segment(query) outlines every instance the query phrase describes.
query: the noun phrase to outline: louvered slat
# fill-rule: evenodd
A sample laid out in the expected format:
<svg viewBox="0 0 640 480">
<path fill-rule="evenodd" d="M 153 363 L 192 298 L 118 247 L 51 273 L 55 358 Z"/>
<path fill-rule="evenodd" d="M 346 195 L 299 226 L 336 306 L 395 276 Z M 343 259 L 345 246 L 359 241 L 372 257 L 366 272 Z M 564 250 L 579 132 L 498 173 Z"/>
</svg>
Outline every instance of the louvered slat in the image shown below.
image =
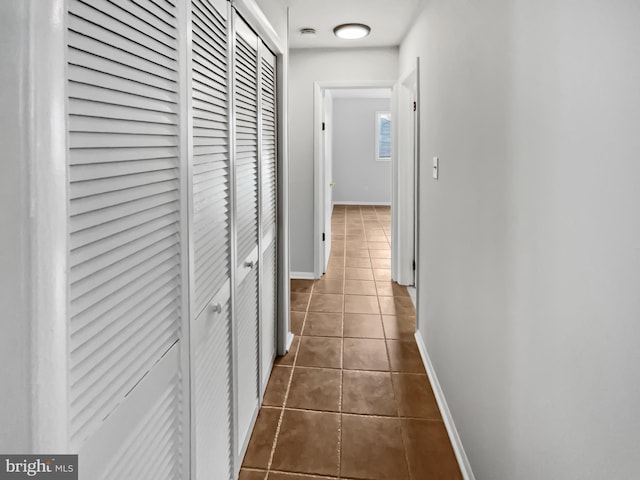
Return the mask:
<svg viewBox="0 0 640 480">
<path fill-rule="evenodd" d="M 100 480 L 142 479 L 165 480 L 173 480 L 182 478 L 180 452 L 182 447 L 181 443 L 182 437 L 175 433 L 180 431 L 180 422 L 183 399 L 180 386 L 181 378 L 177 374 L 167 386 L 162 394 L 152 400 L 144 417 L 135 425 L 130 425 L 131 432 L 127 438 L 116 456 L 116 460 L 109 465 L 104 474 L 100 476 Z"/>
<path fill-rule="evenodd" d="M 175 7 L 169 3 L 146 0 L 69 1 L 67 28 L 69 163 L 69 259 L 70 333 L 69 344 L 70 432 L 72 448 L 76 450 L 98 433 L 119 408 L 125 405 L 131 392 L 180 338 L 181 310 L 180 183 L 178 152 L 179 118 L 178 51 Z M 126 439 L 127 443 L 103 477 L 108 478 L 181 478 L 180 452 L 181 384 L 177 376 L 139 425 Z M 122 425 L 121 438 L 131 425 Z M 150 469 L 136 469 L 145 463 Z M 159 467 L 157 474 L 149 473 Z"/>
<path fill-rule="evenodd" d="M 231 336 L 229 319 L 230 313 L 230 305 L 228 300 L 223 304 L 222 313 L 210 314 L 205 311 L 196 321 L 194 378 L 195 382 L 195 420 L 196 480 L 232 478 L 231 471 L 231 462 L 232 412 L 231 408 L 232 394 L 232 383 L 230 363 L 230 348 Z"/>
<path fill-rule="evenodd" d="M 260 68 L 261 72 L 260 78 L 261 152 L 261 211 L 263 256 L 261 266 L 261 301 L 260 305 L 261 343 L 262 385 L 266 385 L 269 376 L 276 351 L 276 340 L 275 336 L 277 312 L 277 267 L 276 258 L 277 239 L 276 235 L 277 201 L 276 102 L 276 58 L 263 44 L 261 49 Z"/>
<path fill-rule="evenodd" d="M 277 195 L 276 126 L 276 111 L 275 107 L 276 99 L 275 82 L 275 56 L 268 51 L 264 51 L 260 62 L 261 70 L 261 105 L 262 127 L 262 153 L 261 157 L 262 165 L 262 219 L 263 231 L 267 232 L 275 228 L 276 218 Z"/>
<path fill-rule="evenodd" d="M 230 198 L 228 110 L 228 79 L 229 63 L 227 58 L 226 19 L 209 0 L 193 0 L 191 4 L 193 40 L 192 49 L 194 61 L 192 67 L 192 114 L 194 119 L 193 138 L 193 185 L 194 272 L 195 280 L 194 315 L 199 315 L 223 284 L 227 282 L 230 275 Z"/>
<path fill-rule="evenodd" d="M 258 71 L 257 50 L 244 39 L 242 35 L 236 35 L 235 82 L 234 94 L 236 103 L 236 196 L 238 235 L 238 264 L 241 265 L 256 246 L 258 239 L 258 167 L 257 163 L 258 139 Z"/>
<path fill-rule="evenodd" d="M 238 348 L 239 354 L 236 358 L 238 365 L 238 398 L 239 406 L 237 411 L 241 443 L 251 433 L 249 430 L 254 412 L 258 405 L 258 394 L 257 390 L 258 368 L 258 269 L 254 268 L 247 275 L 238 288 L 237 316 Z"/>
</svg>

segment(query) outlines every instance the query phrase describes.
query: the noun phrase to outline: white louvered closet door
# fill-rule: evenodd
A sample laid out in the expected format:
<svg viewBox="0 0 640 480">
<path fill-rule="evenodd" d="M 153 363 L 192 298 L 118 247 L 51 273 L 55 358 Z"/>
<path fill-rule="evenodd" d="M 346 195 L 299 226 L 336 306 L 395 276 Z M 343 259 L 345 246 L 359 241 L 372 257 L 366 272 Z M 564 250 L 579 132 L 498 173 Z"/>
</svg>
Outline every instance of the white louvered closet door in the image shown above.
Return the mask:
<svg viewBox="0 0 640 480">
<path fill-rule="evenodd" d="M 236 247 L 236 296 L 237 348 L 235 358 L 237 365 L 237 405 L 238 441 L 236 447 L 238 455 L 248 439 L 253 419 L 259 405 L 258 308 L 258 266 L 259 201 L 258 152 L 258 37 L 237 14 L 235 18 L 234 67 L 235 151 Z"/>
<path fill-rule="evenodd" d="M 262 230 L 261 295 L 260 315 L 261 329 L 261 362 L 264 367 L 261 371 L 262 376 L 261 381 L 264 389 L 269 378 L 276 351 L 277 284 L 277 148 L 276 57 L 265 45 L 261 43 L 260 54 L 260 100 L 261 132 L 260 142 L 261 182 L 261 222 Z"/>
<path fill-rule="evenodd" d="M 68 0 L 68 29 L 69 231 L 69 284 L 70 306 L 68 353 L 69 371 L 69 431 L 71 451 L 78 452 L 82 479 L 172 480 L 186 478 L 185 427 L 181 332 L 183 302 L 181 205 L 179 123 L 179 92 L 177 14 L 174 3 L 167 0 Z"/>
<path fill-rule="evenodd" d="M 232 424 L 231 305 L 230 299 L 231 237 L 229 103 L 228 6 L 226 0 L 191 0 L 192 56 L 191 114 L 193 123 L 192 205 L 192 246 L 194 294 L 192 300 L 192 345 L 195 349 L 192 376 L 195 393 L 192 405 L 192 427 L 195 431 L 194 456 L 195 480 L 232 479 Z"/>
</svg>

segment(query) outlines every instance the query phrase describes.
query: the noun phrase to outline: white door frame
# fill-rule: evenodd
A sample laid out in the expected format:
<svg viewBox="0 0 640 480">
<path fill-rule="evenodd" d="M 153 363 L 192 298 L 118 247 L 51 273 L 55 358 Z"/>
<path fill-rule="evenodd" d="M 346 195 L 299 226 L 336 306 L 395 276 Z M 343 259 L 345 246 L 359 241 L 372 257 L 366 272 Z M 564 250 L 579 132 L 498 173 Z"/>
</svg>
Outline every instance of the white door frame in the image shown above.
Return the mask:
<svg viewBox="0 0 640 480">
<path fill-rule="evenodd" d="M 394 89 L 395 108 L 394 137 L 394 166 L 392 230 L 392 278 L 402 285 L 415 286 L 417 282 L 417 241 L 418 228 L 417 209 L 419 191 L 417 185 L 419 162 L 419 90 L 419 72 L 417 62 L 415 69 L 403 76 Z"/>
<path fill-rule="evenodd" d="M 326 215 L 332 214 L 325 211 L 325 198 L 330 184 L 324 179 L 325 165 L 325 157 L 323 151 L 322 123 L 324 118 L 324 94 L 326 90 L 337 89 L 365 89 L 394 88 L 394 82 L 386 81 L 316 81 L 314 85 L 314 277 L 319 278 L 323 275 L 325 258 L 322 237 L 324 232 Z"/>
</svg>

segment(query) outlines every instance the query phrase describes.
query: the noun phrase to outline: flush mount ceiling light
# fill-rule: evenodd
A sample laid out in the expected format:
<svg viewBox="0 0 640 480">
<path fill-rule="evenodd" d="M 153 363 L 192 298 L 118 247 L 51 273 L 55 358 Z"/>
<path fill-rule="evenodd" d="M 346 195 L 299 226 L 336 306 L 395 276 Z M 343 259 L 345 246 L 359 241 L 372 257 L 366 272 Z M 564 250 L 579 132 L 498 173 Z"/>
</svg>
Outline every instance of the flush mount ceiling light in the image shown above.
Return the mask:
<svg viewBox="0 0 640 480">
<path fill-rule="evenodd" d="M 360 39 L 365 37 L 369 34 L 371 30 L 369 26 L 363 24 L 355 23 L 350 23 L 346 24 L 343 24 L 335 27 L 333 31 L 336 36 L 343 39 L 347 39 L 351 40 L 356 39 Z"/>
<path fill-rule="evenodd" d="M 301 28 L 299 31 L 302 36 L 315 36 L 316 34 L 316 30 L 313 28 Z"/>
</svg>

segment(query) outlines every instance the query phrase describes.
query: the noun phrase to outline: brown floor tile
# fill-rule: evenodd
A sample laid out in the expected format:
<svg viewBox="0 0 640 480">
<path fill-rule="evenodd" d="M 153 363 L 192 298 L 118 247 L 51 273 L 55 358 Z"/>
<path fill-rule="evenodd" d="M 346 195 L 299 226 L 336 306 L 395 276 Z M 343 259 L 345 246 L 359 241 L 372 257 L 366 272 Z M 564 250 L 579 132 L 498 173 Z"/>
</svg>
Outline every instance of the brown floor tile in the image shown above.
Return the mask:
<svg viewBox="0 0 640 480">
<path fill-rule="evenodd" d="M 310 294 L 306 293 L 291 293 L 291 311 L 304 312 L 306 311 L 309 302 Z"/>
<path fill-rule="evenodd" d="M 310 475 L 301 475 L 292 473 L 280 472 L 270 472 L 267 480 L 339 480 L 334 477 L 327 477 L 325 476 L 321 477 Z"/>
<path fill-rule="evenodd" d="M 311 300 L 309 304 L 309 312 L 341 313 L 343 310 L 343 295 L 335 294 L 319 294 L 315 293 L 311 296 Z"/>
<path fill-rule="evenodd" d="M 343 373 L 343 390 L 342 411 L 346 413 L 369 414 L 388 416 L 395 416 L 397 412 L 394 400 L 394 394 L 390 374 L 386 372 L 354 371 L 345 370 Z"/>
<path fill-rule="evenodd" d="M 462 476 L 446 430 L 442 422 L 423 420 L 401 419 L 404 440 L 411 474 L 413 479 L 454 480 L 462 480 Z"/>
<path fill-rule="evenodd" d="M 417 373 L 425 373 L 424 366 L 418 349 L 415 341 L 409 341 L 387 340 L 387 346 L 389 354 L 389 358 L 392 371 L 396 372 Z"/>
<path fill-rule="evenodd" d="M 330 313 L 308 312 L 303 334 L 306 336 L 323 336 L 342 337 L 342 313 Z"/>
<path fill-rule="evenodd" d="M 436 400 L 426 375 L 419 374 L 403 374 L 393 373 L 392 378 L 396 401 L 399 416 L 408 417 L 422 418 L 434 420 L 442 420 L 437 404 Z"/>
<path fill-rule="evenodd" d="M 382 319 L 384 327 L 384 331 L 386 339 L 393 339 L 410 341 L 414 339 L 415 329 L 415 317 L 400 317 L 383 315 Z"/>
<path fill-rule="evenodd" d="M 291 279 L 291 292 L 298 293 L 311 293 L 314 281 L 313 280 L 299 279 Z"/>
<path fill-rule="evenodd" d="M 323 278 L 316 281 L 314 288 L 314 294 L 322 293 L 329 294 L 343 294 L 344 282 L 343 278 Z"/>
<path fill-rule="evenodd" d="M 410 297 L 409 293 L 406 286 L 401 285 L 395 282 L 392 282 L 393 295 L 396 296 L 406 297 Z"/>
<path fill-rule="evenodd" d="M 274 366 L 264 395 L 263 405 L 280 407 L 283 406 L 286 393 L 292 373 L 292 368 L 288 366 Z"/>
<path fill-rule="evenodd" d="M 371 262 L 373 268 L 385 268 L 390 269 L 391 267 L 391 259 L 383 258 L 373 258 L 372 257 Z"/>
<path fill-rule="evenodd" d="M 301 335 L 305 317 L 306 314 L 304 312 L 300 312 L 292 311 L 290 316 L 291 328 L 291 332 L 295 335 Z"/>
<path fill-rule="evenodd" d="M 385 242 L 368 242 L 368 246 L 369 250 L 389 250 L 390 246 L 388 242 L 384 241 Z"/>
<path fill-rule="evenodd" d="M 252 435 L 247 448 L 243 463 L 243 467 L 258 468 L 268 468 L 268 466 L 275 437 L 276 431 L 282 410 L 279 408 L 264 407 L 260 409 Z"/>
<path fill-rule="evenodd" d="M 323 276 L 323 278 L 342 279 L 344 278 L 344 269 L 343 265 L 337 266 L 335 266 L 329 265 L 327 269 L 327 270 Z"/>
<path fill-rule="evenodd" d="M 286 407 L 310 410 L 331 411 L 339 412 L 341 381 L 341 371 L 336 369 L 327 369 L 296 367 L 294 372 Z"/>
<path fill-rule="evenodd" d="M 369 259 L 370 257 L 370 253 L 368 249 L 364 248 L 346 248 L 345 253 L 346 257 L 352 257 Z"/>
<path fill-rule="evenodd" d="M 365 269 L 361 268 L 357 268 L 347 267 L 345 270 L 345 279 L 352 280 L 370 280 L 370 281 L 374 280 L 373 273 L 372 269 L 370 268 Z"/>
<path fill-rule="evenodd" d="M 345 258 L 345 267 L 364 268 L 371 268 L 371 262 L 369 258 L 355 257 L 349 257 L 351 256 Z"/>
<path fill-rule="evenodd" d="M 309 412 L 286 410 L 283 419 L 271 468 L 275 470 L 303 473 L 337 476 L 339 463 L 338 450 L 340 415 L 326 412 Z"/>
<path fill-rule="evenodd" d="M 369 254 L 371 258 L 371 259 L 378 258 L 385 258 L 389 259 L 391 258 L 391 254 L 390 250 L 386 249 L 388 250 L 369 250 Z"/>
<path fill-rule="evenodd" d="M 378 269 L 373 269 L 374 277 L 376 281 L 391 281 L 391 273 L 390 269 L 384 269 L 376 268 Z"/>
<path fill-rule="evenodd" d="M 411 315 L 415 316 L 416 314 L 412 301 L 410 297 L 380 297 L 380 306 L 381 310 L 384 315 L 411 316 Z"/>
<path fill-rule="evenodd" d="M 380 315 L 344 313 L 344 337 L 365 338 L 384 338 L 384 332 L 382 326 Z"/>
<path fill-rule="evenodd" d="M 353 280 L 349 279 L 345 281 L 345 285 L 344 290 L 345 294 L 358 295 L 377 295 L 376 285 L 374 281 L 360 280 Z"/>
<path fill-rule="evenodd" d="M 345 295 L 345 313 L 379 314 L 380 312 L 377 296 L 348 295 Z"/>
<path fill-rule="evenodd" d="M 341 359 L 342 339 L 327 337 L 317 337 L 303 336 L 301 342 L 296 365 L 302 366 L 332 368 L 341 368 Z"/>
<path fill-rule="evenodd" d="M 238 480 L 265 480 L 267 477 L 267 471 L 250 470 L 242 469 L 241 468 Z"/>
<path fill-rule="evenodd" d="M 366 231 L 367 241 L 372 242 L 387 242 L 387 239 L 382 230 L 383 229 L 378 229 L 380 230 L 368 230 Z"/>
<path fill-rule="evenodd" d="M 383 281 L 376 282 L 377 295 L 380 296 L 385 296 L 392 297 L 393 295 L 393 291 L 392 282 L 384 281 Z"/>
<path fill-rule="evenodd" d="M 299 346 L 300 342 L 300 336 L 295 336 L 293 340 L 289 351 L 283 356 L 277 357 L 275 361 L 275 365 L 293 365 Z"/>
<path fill-rule="evenodd" d="M 353 370 L 366 370 L 389 371 L 389 364 L 384 340 L 366 339 L 344 338 L 344 347 L 343 368 Z"/>
<path fill-rule="evenodd" d="M 343 415 L 342 424 L 341 463 L 341 476 L 377 480 L 405 480 L 409 478 L 402 438 L 400 419 L 390 418 L 368 417 Z"/>
</svg>

